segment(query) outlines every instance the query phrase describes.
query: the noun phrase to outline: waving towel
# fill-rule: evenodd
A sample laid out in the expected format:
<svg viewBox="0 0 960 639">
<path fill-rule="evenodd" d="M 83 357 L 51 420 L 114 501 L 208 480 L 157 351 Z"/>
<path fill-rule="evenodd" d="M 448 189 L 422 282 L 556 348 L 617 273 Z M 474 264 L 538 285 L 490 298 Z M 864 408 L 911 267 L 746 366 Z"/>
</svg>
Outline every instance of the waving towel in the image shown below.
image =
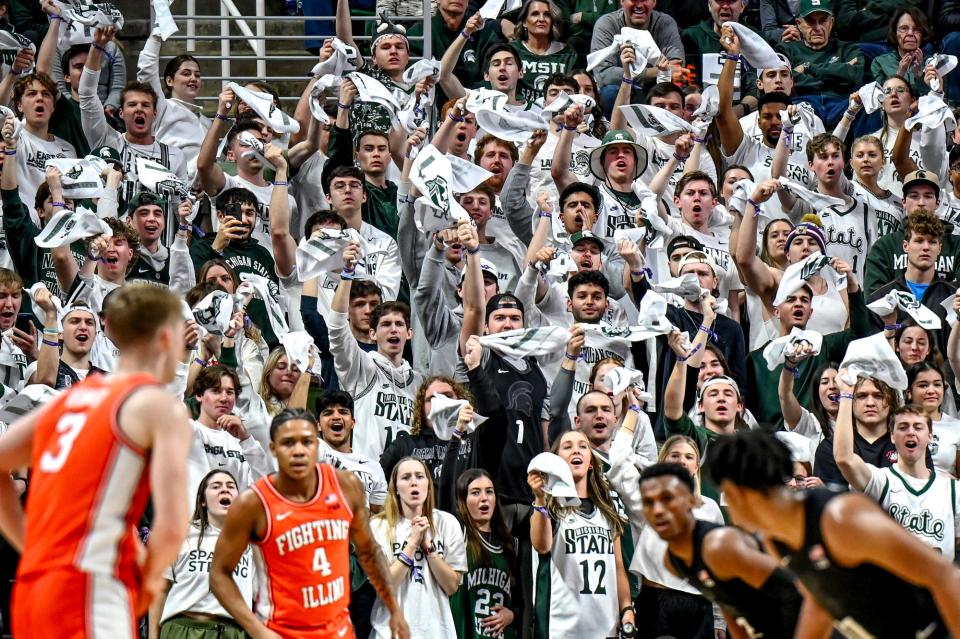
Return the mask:
<svg viewBox="0 0 960 639">
<path fill-rule="evenodd" d="M 931 94 L 919 97 L 918 104 L 918 113 L 905 121 L 904 126 L 909 129 L 919 123 L 924 129 L 928 129 L 945 126 L 949 132 L 956 128 L 956 121 L 951 108 L 938 96 Z"/>
<path fill-rule="evenodd" d="M 890 345 L 883 333 L 877 333 L 869 337 L 852 341 L 848 345 L 846 354 L 839 368 L 846 368 L 847 376 L 843 381 L 851 385 L 855 384 L 857 377 L 862 377 L 880 380 L 896 390 L 903 391 L 907 390 L 907 377 L 899 358 Z"/>
<path fill-rule="evenodd" d="M 77 207 L 76 212 L 68 209 L 62 210 L 54 215 L 35 238 L 35 243 L 42 248 L 55 248 L 69 245 L 75 241 L 92 237 L 103 234 L 111 238 L 112 230 L 104 221 L 98 218 L 95 212 L 83 207 Z"/>
<path fill-rule="evenodd" d="M 664 109 L 654 106 L 638 104 L 632 104 L 619 107 L 619 109 L 624 115 L 629 126 L 639 134 L 650 137 L 664 136 L 680 132 L 691 132 L 695 131 L 690 123 Z"/>
<path fill-rule="evenodd" d="M 891 291 L 883 297 L 867 305 L 867 308 L 873 311 L 882 318 L 890 314 L 897 309 L 903 310 L 923 328 L 927 330 L 937 330 L 943 327 L 941 320 L 932 310 L 921 304 L 911 292 L 897 291 Z"/>
<path fill-rule="evenodd" d="M 762 36 L 743 24 L 735 22 L 724 22 L 722 27 L 731 27 L 738 37 L 740 42 L 741 55 L 753 69 L 776 69 L 782 67 L 782 62 L 774 50 Z"/>
<path fill-rule="evenodd" d="M 815 275 L 819 274 L 826 280 L 828 287 L 839 288 L 846 285 L 846 277 L 838 273 L 831 265 L 831 259 L 817 251 L 800 262 L 789 265 L 781 279 L 773 305 L 778 306 L 784 302 L 786 298 L 798 290 Z"/>
<path fill-rule="evenodd" d="M 344 267 L 342 254 L 344 249 L 349 243 L 354 242 L 360 245 L 360 259 L 364 258 L 369 251 L 370 247 L 367 241 L 354 229 L 350 228 L 342 230 L 326 229 L 321 229 L 309 237 L 303 237 L 297 247 L 296 256 L 298 279 L 302 282 L 331 272 L 338 271 Z"/>
<path fill-rule="evenodd" d="M 229 82 L 226 88 L 231 89 L 239 100 L 243 101 L 248 106 L 261 118 L 267 123 L 274 132 L 283 134 L 299 132 L 300 126 L 298 122 L 286 114 L 275 105 L 271 94 L 248 89 L 235 82 Z"/>
<path fill-rule="evenodd" d="M 810 344 L 813 348 L 812 355 L 820 354 L 823 338 L 821 334 L 814 331 L 802 330 L 794 326 L 790 334 L 773 340 L 763 349 L 763 356 L 766 362 L 768 370 L 773 371 L 780 365 L 784 364 L 787 357 L 793 358 L 801 345 Z"/>
<path fill-rule="evenodd" d="M 449 398 L 443 395 L 434 395 L 431 401 L 431 408 L 427 417 L 431 427 L 438 439 L 450 442 L 456 429 L 459 413 L 462 407 L 469 404 L 467 400 Z M 475 413 L 473 419 L 466 426 L 466 434 L 474 432 L 478 426 L 486 422 L 487 418 Z"/>
<path fill-rule="evenodd" d="M 61 182 L 64 196 L 73 200 L 98 198 L 102 196 L 104 185 L 100 176 L 107 166 L 105 161 L 95 156 L 87 156 L 81 159 L 71 158 L 51 158 L 46 161 L 45 168 L 54 167 L 61 172 Z"/>
<path fill-rule="evenodd" d="M 359 55 L 355 47 L 348 45 L 338 38 L 334 37 L 332 41 L 333 53 L 327 60 L 320 62 L 313 67 L 311 74 L 317 78 L 328 75 L 336 77 L 342 77 L 345 73 L 357 70 L 357 63 Z"/>
<path fill-rule="evenodd" d="M 553 453 L 545 452 L 539 454 L 530 461 L 526 472 L 541 472 L 545 477 L 544 492 L 556 499 L 564 506 L 579 506 L 581 500 L 577 496 L 576 489 L 571 470 L 567 462 Z M 591 460 L 587 459 L 583 461 L 589 464 Z"/>
<path fill-rule="evenodd" d="M 620 33 L 615 35 L 611 44 L 601 49 L 591 52 L 587 57 L 587 71 L 592 70 L 611 55 L 618 54 L 621 48 L 626 45 L 633 47 L 637 59 L 637 63 L 634 68 L 628 71 L 631 77 L 635 77 L 644 70 L 646 66 L 655 66 L 661 55 L 661 50 L 648 30 L 642 30 L 629 27 L 623 27 Z"/>
<path fill-rule="evenodd" d="M 476 112 L 476 120 L 479 127 L 501 139 L 516 143 L 523 143 L 527 141 L 534 130 L 549 130 L 549 123 L 539 112 L 529 111 L 518 111 L 514 112 L 503 110 L 481 109 Z"/>
<path fill-rule="evenodd" d="M 942 86 L 941 82 L 942 78 L 955 69 L 958 63 L 958 58 L 953 55 L 936 53 L 926 60 L 926 65 L 933 65 L 940 77 L 932 79 L 930 86 L 931 90 L 939 94 L 942 90 Z"/>
<path fill-rule="evenodd" d="M 488 335 L 481 336 L 479 340 L 482 345 L 505 357 L 520 358 L 531 356 L 539 356 L 557 353 L 559 349 L 565 348 L 570 338 L 569 329 L 557 325 L 524 329 L 519 329 Z"/>
</svg>

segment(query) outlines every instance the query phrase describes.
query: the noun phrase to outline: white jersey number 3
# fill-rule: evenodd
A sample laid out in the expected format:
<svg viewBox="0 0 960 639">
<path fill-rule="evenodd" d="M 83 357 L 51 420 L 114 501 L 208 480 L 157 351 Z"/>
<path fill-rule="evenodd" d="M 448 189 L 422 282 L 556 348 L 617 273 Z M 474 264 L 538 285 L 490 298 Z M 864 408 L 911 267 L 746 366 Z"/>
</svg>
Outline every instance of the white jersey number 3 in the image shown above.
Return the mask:
<svg viewBox="0 0 960 639">
<path fill-rule="evenodd" d="M 64 465 L 78 436 L 86 423 L 87 415 L 82 413 L 65 413 L 56 424 L 56 431 L 60 434 L 56 442 L 57 449 L 55 454 L 50 451 L 45 451 L 40 460 L 40 470 L 49 473 L 55 473 L 60 471 Z"/>
</svg>

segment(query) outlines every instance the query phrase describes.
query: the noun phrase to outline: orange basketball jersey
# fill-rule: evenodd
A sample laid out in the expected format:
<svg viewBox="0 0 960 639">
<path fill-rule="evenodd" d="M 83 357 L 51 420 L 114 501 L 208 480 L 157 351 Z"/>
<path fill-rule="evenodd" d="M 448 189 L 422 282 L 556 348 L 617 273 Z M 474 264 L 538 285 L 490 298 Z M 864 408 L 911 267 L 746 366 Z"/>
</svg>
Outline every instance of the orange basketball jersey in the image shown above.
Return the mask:
<svg viewBox="0 0 960 639">
<path fill-rule="evenodd" d="M 349 535 L 353 514 L 341 491 L 335 469 L 327 464 L 317 464 L 318 484 L 316 495 L 306 503 L 292 502 L 277 491 L 269 476 L 259 479 L 252 487 L 263 505 L 268 523 L 264 539 L 258 542 L 254 552 L 261 578 L 257 609 L 269 628 L 285 637 L 312 639 L 353 637 L 348 608 L 350 598 Z"/>
</svg>

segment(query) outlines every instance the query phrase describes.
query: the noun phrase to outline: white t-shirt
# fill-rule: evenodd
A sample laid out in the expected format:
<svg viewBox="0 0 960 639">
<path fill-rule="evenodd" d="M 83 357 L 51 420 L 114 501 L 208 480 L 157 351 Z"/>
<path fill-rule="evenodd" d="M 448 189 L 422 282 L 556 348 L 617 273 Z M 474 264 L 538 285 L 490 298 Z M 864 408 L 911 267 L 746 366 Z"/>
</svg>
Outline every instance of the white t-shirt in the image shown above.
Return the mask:
<svg viewBox="0 0 960 639">
<path fill-rule="evenodd" d="M 728 164 L 737 164 L 745 166 L 752 173 L 755 184 L 770 178 L 774 149 L 744 134 L 743 139 L 739 147 L 730 155 L 723 157 Z M 805 152 L 792 151 L 789 157 L 785 177 L 798 182 L 812 190 L 815 185 L 813 174 L 808 169 L 808 164 Z M 763 209 L 766 216 L 771 219 L 778 219 L 786 217 L 778 198 L 774 197 L 764 203 Z"/>
<path fill-rule="evenodd" d="M 209 575 L 213 559 L 213 554 L 221 530 L 210 525 L 204 532 L 202 540 L 198 543 L 200 531 L 198 525 L 191 525 L 186 538 L 181 545 L 177 559 L 165 574 L 165 578 L 172 583 L 163 608 L 161 623 L 183 612 L 203 613 L 227 618 L 231 617 L 210 590 Z M 253 604 L 254 564 L 249 545 L 241 557 L 234 572 L 234 580 L 245 602 L 252 608 Z"/>
<path fill-rule="evenodd" d="M 225 431 L 205 426 L 194 420 L 191 424 L 194 432 L 193 440 L 187 461 L 188 471 L 188 503 L 194 503 L 199 485 L 206 474 L 214 470 L 223 470 L 231 473 L 235 479 L 239 490 L 244 491 L 258 478 L 270 474 L 273 470 L 271 462 L 255 437 L 251 436 L 242 441 Z"/>
<path fill-rule="evenodd" d="M 559 194 L 555 182 L 551 176 L 551 172 L 554 153 L 559 140 L 559 135 L 551 132 L 531 165 L 529 181 L 526 191 L 528 200 L 532 207 L 537 208 L 537 196 L 540 191 L 546 191 L 550 196 L 552 202 L 559 207 Z M 589 157 L 590 149 L 598 144 L 595 138 L 580 134 L 573 142 L 569 170 L 581 181 L 585 181 L 591 175 Z"/>
<path fill-rule="evenodd" d="M 38 188 L 45 180 L 45 166 L 48 159 L 65 158 L 76 158 L 77 154 L 74 146 L 65 140 L 51 134 L 52 140 L 45 140 L 30 133 L 24 128 L 20 134 L 17 150 L 16 160 L 18 189 L 21 201 L 25 204 L 35 225 L 40 226 L 40 221 L 33 206 Z"/>
<path fill-rule="evenodd" d="M 943 412 L 941 420 L 934 422 L 932 439 L 929 446 L 935 469 L 952 477 L 955 475 L 957 456 L 960 451 L 960 420 Z"/>
<path fill-rule="evenodd" d="M 649 184 L 660 170 L 673 156 L 675 152 L 674 145 L 655 137 L 648 137 L 640 135 L 638 141 L 646 147 L 648 154 L 648 165 L 641 178 L 645 184 Z M 669 180 L 662 199 L 667 203 L 671 213 L 678 214 L 679 210 L 673 202 L 676 184 L 684 173 L 684 162 L 678 162 Z M 700 155 L 700 171 L 707 173 L 712 179 L 715 185 L 717 184 L 717 170 L 712 158 L 706 148 L 701 148 Z"/>
<path fill-rule="evenodd" d="M 335 450 L 327 443 L 322 438 L 319 442 L 319 461 L 352 473 L 358 478 L 363 486 L 368 505 L 384 506 L 387 494 L 388 485 L 382 468 L 378 462 L 356 452 L 345 453 Z"/>
<path fill-rule="evenodd" d="M 886 130 L 880 129 L 872 134 L 884 142 L 883 156 L 885 162 L 878 177 L 878 183 L 881 187 L 891 191 L 898 196 L 902 196 L 902 177 L 897 172 L 891 160 L 893 149 L 900 129 L 890 124 Z M 912 133 L 909 151 L 910 158 L 916 163 L 918 169 L 925 169 L 921 153 L 921 132 L 917 130 Z"/>
<path fill-rule="evenodd" d="M 449 598 L 437 582 L 431 571 L 426 557 L 419 548 L 412 558 L 422 574 L 423 583 L 414 582 L 412 569 L 401 581 L 394 591 L 410 631 L 410 639 L 450 639 L 457 636 L 450 607 Z M 451 569 L 462 574 L 466 572 L 468 567 L 463 533 L 460 524 L 454 516 L 446 512 L 433 510 L 433 525 L 436 530 L 433 540 L 437 552 Z M 394 530 L 393 543 L 389 541 L 386 518 L 375 516 L 370 525 L 374 536 L 390 564 L 398 556 L 411 532 L 410 520 L 401 519 Z M 378 597 L 371 616 L 373 631 L 371 638 L 390 639 L 389 612 Z"/>
</svg>

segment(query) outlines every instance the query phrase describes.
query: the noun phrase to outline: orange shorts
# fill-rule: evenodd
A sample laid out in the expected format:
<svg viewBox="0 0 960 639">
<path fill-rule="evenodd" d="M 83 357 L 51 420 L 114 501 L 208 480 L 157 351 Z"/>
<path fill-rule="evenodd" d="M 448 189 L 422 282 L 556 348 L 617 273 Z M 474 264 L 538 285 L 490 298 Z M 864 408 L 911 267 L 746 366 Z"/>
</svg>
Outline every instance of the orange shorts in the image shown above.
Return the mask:
<svg viewBox="0 0 960 639">
<path fill-rule="evenodd" d="M 11 608 L 13 638 L 19 639 L 85 639 L 89 637 L 107 637 L 122 639 L 137 637 L 137 620 L 134 610 L 137 592 L 112 577 L 65 570 L 56 570 L 48 573 L 17 579 L 14 587 Z"/>
</svg>

